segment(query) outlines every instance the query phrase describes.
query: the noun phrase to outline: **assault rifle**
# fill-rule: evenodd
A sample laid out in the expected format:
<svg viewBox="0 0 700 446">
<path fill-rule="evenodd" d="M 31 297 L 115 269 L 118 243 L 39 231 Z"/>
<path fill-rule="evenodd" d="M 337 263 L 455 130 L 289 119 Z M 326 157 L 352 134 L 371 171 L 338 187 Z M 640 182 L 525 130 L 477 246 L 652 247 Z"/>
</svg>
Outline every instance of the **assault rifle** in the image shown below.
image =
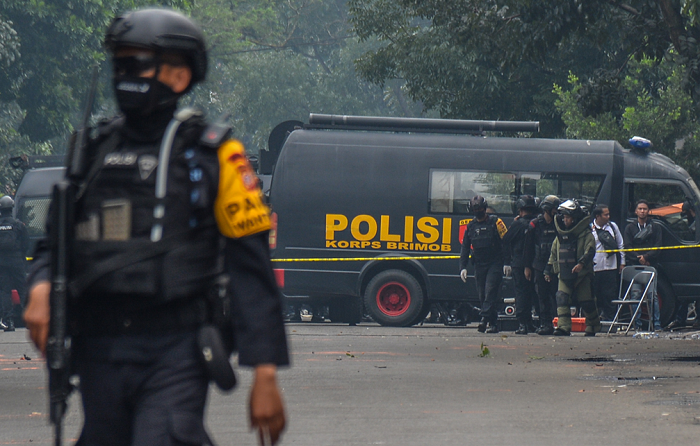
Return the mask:
<svg viewBox="0 0 700 446">
<path fill-rule="evenodd" d="M 86 152 L 89 136 L 88 123 L 94 103 L 97 84 L 98 71 L 95 67 L 93 74 L 81 128 L 72 135 L 68 153 L 66 178 L 54 186 L 52 197 L 53 208 L 50 221 L 49 245 L 51 253 L 50 321 L 46 352 L 49 377 L 49 402 L 50 422 L 55 426 L 55 445 L 60 446 L 62 442 L 62 422 L 67 406 L 67 399 L 72 390 L 70 379 L 72 373 L 71 362 L 71 339 L 68 329 L 68 319 L 67 308 L 69 300 L 68 290 L 70 249 L 73 229 L 73 211 L 78 185 L 85 175 L 87 156 Z"/>
</svg>

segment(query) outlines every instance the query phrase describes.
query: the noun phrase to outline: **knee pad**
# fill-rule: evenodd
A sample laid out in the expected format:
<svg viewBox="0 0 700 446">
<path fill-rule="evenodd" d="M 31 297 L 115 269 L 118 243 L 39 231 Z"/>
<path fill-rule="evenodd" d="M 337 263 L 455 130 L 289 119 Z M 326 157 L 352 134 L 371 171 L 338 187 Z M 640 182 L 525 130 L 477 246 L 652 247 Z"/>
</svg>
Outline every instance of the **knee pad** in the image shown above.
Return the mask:
<svg viewBox="0 0 700 446">
<path fill-rule="evenodd" d="M 570 305 L 569 294 L 562 291 L 557 291 L 556 296 L 557 307 L 569 307 Z"/>
</svg>

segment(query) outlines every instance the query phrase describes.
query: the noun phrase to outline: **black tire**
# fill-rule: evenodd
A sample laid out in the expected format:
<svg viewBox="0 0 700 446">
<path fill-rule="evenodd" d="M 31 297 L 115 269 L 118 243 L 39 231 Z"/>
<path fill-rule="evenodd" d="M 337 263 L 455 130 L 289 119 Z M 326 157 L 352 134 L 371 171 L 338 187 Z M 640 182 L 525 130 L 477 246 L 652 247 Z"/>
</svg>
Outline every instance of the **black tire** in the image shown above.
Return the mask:
<svg viewBox="0 0 700 446">
<path fill-rule="evenodd" d="M 329 317 L 332 322 L 337 323 L 348 323 L 352 325 L 360 323 L 363 315 L 362 301 L 360 298 L 347 296 L 349 297 L 345 297 L 339 298 L 335 301 L 329 304 Z"/>
<path fill-rule="evenodd" d="M 657 293 L 659 301 L 660 313 L 660 322 L 662 327 L 664 327 L 670 323 L 675 317 L 675 311 L 677 304 L 677 299 L 671 285 L 663 278 L 659 278 L 657 285 Z"/>
<path fill-rule="evenodd" d="M 368 284 L 364 293 L 364 301 L 365 309 L 374 321 L 384 326 L 412 326 L 420 316 L 424 308 L 424 297 L 420 284 L 413 275 L 401 270 L 386 270 L 373 277 Z"/>
<path fill-rule="evenodd" d="M 424 302 L 423 307 L 423 308 L 418 315 L 412 322 L 409 326 L 411 326 L 419 324 L 424 321 L 430 311 L 430 303 L 428 302 Z"/>
</svg>

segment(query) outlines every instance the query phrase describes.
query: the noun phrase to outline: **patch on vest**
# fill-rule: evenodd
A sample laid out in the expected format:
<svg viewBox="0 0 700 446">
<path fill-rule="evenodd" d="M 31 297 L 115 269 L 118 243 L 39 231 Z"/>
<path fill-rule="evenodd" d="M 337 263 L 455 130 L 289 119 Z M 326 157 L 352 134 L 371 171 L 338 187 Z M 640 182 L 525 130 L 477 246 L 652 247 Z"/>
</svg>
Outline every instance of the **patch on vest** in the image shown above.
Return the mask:
<svg viewBox="0 0 700 446">
<path fill-rule="evenodd" d="M 142 180 L 146 180 L 151 174 L 155 169 L 158 163 L 157 157 L 150 155 L 144 155 L 139 158 L 138 163 L 139 173 Z"/>
<path fill-rule="evenodd" d="M 119 152 L 115 152 L 106 155 L 104 159 L 103 166 L 130 166 L 135 164 L 137 160 L 137 154 L 130 152 L 125 152 L 121 153 Z"/>
</svg>

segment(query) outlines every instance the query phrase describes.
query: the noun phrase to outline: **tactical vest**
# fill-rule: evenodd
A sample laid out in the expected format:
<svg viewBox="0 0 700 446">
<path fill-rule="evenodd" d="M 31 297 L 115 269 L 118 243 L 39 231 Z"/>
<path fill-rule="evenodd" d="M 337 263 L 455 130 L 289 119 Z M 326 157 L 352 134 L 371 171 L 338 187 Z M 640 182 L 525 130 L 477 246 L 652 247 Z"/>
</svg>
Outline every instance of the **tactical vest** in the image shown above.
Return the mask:
<svg viewBox="0 0 700 446">
<path fill-rule="evenodd" d="M 98 299 L 128 296 L 148 304 L 201 295 L 208 291 L 220 267 L 218 259 L 220 238 L 212 208 L 218 185 L 218 160 L 216 151 L 198 144 L 204 126 L 200 119 L 194 118 L 182 123 L 173 144 L 168 170 L 167 192 L 163 203 L 154 195 L 160 142 L 145 144 L 122 142 L 113 150 L 104 151 L 108 138 L 104 139 L 92 150 L 98 154 L 95 160 L 98 169 L 76 206 L 75 231 L 71 262 L 71 290 L 83 299 Z M 162 240 L 153 242 L 151 238 L 155 223 L 162 224 Z M 165 206 L 162 218 L 154 218 L 154 209 L 159 203 Z"/>
<path fill-rule="evenodd" d="M 542 270 L 548 263 L 551 253 L 552 245 L 557 235 L 556 227 L 553 220 L 549 225 L 546 221 L 544 217 L 540 215 L 536 220 L 535 231 L 535 266 L 539 265 Z"/>
<path fill-rule="evenodd" d="M 493 216 L 489 216 L 486 221 L 480 222 L 475 219 L 470 222 L 467 229 L 473 253 L 473 258 L 475 262 L 481 262 L 488 261 L 500 255 L 500 246 L 496 245 L 495 241 L 499 238 L 497 226 L 496 227 L 497 217 Z"/>
<path fill-rule="evenodd" d="M 577 278 L 577 274 L 572 273 L 572 269 L 577 265 L 577 244 L 578 236 L 570 233 L 565 234 L 560 234 L 557 236 L 559 240 L 559 257 L 560 279 L 565 280 L 572 280 Z"/>
<path fill-rule="evenodd" d="M 0 218 L 0 255 L 7 256 L 15 256 L 24 255 L 22 252 L 22 243 L 20 230 L 18 221 L 11 217 Z"/>
</svg>

